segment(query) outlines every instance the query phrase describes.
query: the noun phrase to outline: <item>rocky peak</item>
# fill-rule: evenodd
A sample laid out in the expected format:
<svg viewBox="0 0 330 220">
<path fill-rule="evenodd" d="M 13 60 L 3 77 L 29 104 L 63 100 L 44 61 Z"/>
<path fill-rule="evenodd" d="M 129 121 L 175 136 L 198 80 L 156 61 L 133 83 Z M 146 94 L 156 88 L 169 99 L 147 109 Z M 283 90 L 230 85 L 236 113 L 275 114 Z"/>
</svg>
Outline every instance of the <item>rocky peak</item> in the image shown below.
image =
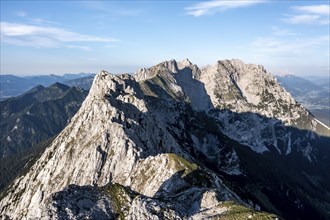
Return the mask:
<svg viewBox="0 0 330 220">
<path fill-rule="evenodd" d="M 142 68 L 137 71 L 134 75 L 136 79 L 136 80 L 140 81 L 145 80 L 154 76 L 155 75 L 165 71 L 166 72 L 173 74 L 180 72 L 180 70 L 187 69 L 192 69 L 194 68 L 196 73 L 198 68 L 197 66 L 192 64 L 188 59 L 184 59 L 183 61 L 179 62 L 175 61 L 177 60 L 172 59 L 172 60 L 162 62 L 156 65 L 149 68 Z"/>
<path fill-rule="evenodd" d="M 64 91 L 70 88 L 70 87 L 61 83 L 57 82 L 53 84 L 48 87 L 48 88 L 61 89 Z"/>
<path fill-rule="evenodd" d="M 173 59 L 169 61 L 165 61 L 159 64 L 157 64 L 169 70 L 173 73 L 176 73 L 178 70 L 178 62 L 177 64 L 176 60 Z"/>
<path fill-rule="evenodd" d="M 135 77 L 137 81 L 141 81 L 147 79 L 151 77 L 151 75 L 150 71 L 146 68 L 141 68 L 134 73 L 134 77 Z"/>
<path fill-rule="evenodd" d="M 180 69 L 182 69 L 186 67 L 189 67 L 193 66 L 193 65 L 187 57 L 186 59 L 185 59 L 178 63 L 179 70 Z"/>
<path fill-rule="evenodd" d="M 329 135 L 329 130 L 315 120 L 304 107 L 295 101 L 289 93 L 287 93 L 283 87 L 277 83 L 276 79 L 260 65 L 246 64 L 239 60 L 225 60 L 217 62 L 215 66 L 208 66 L 201 69 L 200 81 L 204 84 L 207 92 L 214 107 L 222 112 L 215 115 L 224 125 L 222 131 L 227 135 L 234 139 L 251 147 L 255 151 L 260 152 L 269 151 L 267 145 L 275 147 L 280 152 L 291 153 L 291 144 L 287 145 L 283 148 L 278 146 L 277 140 L 278 138 L 275 131 L 275 127 L 282 123 L 288 126 L 296 127 L 300 129 L 311 130 L 316 132 L 320 135 Z M 266 123 L 268 127 L 273 127 L 271 133 L 264 138 L 262 134 L 263 127 Z M 246 113 L 242 120 L 237 120 L 236 114 Z M 264 122 L 260 123 L 260 116 L 268 118 L 269 122 Z M 235 125 L 230 124 L 230 120 L 236 120 Z M 252 117 L 252 113 L 260 115 L 258 117 Z M 255 127 L 252 131 L 247 128 L 251 126 Z M 237 126 L 242 128 L 241 133 Z M 312 138 L 307 135 L 307 139 Z M 279 126 L 284 129 L 283 125 Z"/>
<path fill-rule="evenodd" d="M 215 66 L 209 66 L 202 69 L 201 81 L 205 84 L 214 106 L 219 106 L 219 108 L 228 108 L 236 112 L 250 111 L 254 112 L 259 109 L 258 113 L 262 113 L 269 117 L 281 118 L 279 115 L 273 114 L 275 110 L 278 106 L 274 106 L 272 110 L 265 112 L 259 111 L 264 109 L 257 107 L 265 103 L 278 102 L 279 100 L 283 100 L 285 104 L 294 105 L 295 103 L 294 99 L 277 83 L 275 78 L 260 65 L 246 64 L 239 60 L 225 60 L 223 61 L 218 61 Z"/>
</svg>

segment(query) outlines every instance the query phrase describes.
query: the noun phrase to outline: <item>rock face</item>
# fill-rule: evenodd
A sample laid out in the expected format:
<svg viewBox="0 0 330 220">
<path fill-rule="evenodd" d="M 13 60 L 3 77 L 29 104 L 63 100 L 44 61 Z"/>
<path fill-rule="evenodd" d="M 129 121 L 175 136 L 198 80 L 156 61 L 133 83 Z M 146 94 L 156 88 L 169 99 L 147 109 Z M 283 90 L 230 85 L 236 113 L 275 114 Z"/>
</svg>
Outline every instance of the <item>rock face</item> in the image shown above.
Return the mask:
<svg viewBox="0 0 330 220">
<path fill-rule="evenodd" d="M 224 127 L 222 130 L 226 135 L 238 141 L 251 147 L 254 151 L 259 152 L 269 151 L 271 147 L 275 147 L 277 151 L 282 154 L 287 154 L 291 152 L 292 144 L 291 140 L 296 140 L 300 137 L 292 137 L 292 132 L 285 127 L 289 126 L 305 130 L 313 131 L 321 135 L 330 136 L 329 128 L 325 127 L 320 123 L 301 105 L 294 100 L 291 95 L 284 90 L 277 82 L 275 78 L 260 65 L 246 64 L 239 60 L 218 61 L 215 66 L 203 68 L 200 77 L 200 81 L 204 83 L 207 91 L 216 109 L 231 111 L 216 111 L 212 114 Z M 304 140 L 313 139 L 313 134 L 307 134 Z M 278 127 L 282 127 L 282 133 L 277 134 Z M 242 115 L 241 120 L 236 118 L 237 113 Z M 288 144 L 281 145 L 279 140 Z M 251 115 L 250 113 L 257 113 L 257 118 L 255 114 Z M 301 147 L 301 142 L 297 143 Z"/>
<path fill-rule="evenodd" d="M 257 208 L 288 216 L 300 217 L 307 213 L 323 215 L 329 204 L 317 197 L 317 207 L 311 207 L 310 200 L 301 202 L 304 195 L 297 193 L 306 186 L 299 186 L 300 181 L 304 178 L 311 178 L 316 171 L 311 170 L 305 175 L 302 169 L 297 170 L 297 182 L 299 190 L 294 191 L 293 185 L 288 185 L 292 179 L 284 180 L 277 178 L 278 183 L 270 185 L 268 176 L 276 173 L 272 168 L 253 162 L 259 159 L 265 160 L 276 154 L 276 160 L 269 160 L 276 167 L 278 162 L 296 157 L 309 167 L 321 165 L 327 167 L 326 158 L 318 161 L 319 156 L 315 144 L 318 140 L 326 141 L 317 134 L 327 131 L 300 105 L 276 83 L 273 77 L 260 66 L 248 65 L 236 60 L 228 61 L 220 61 L 214 66 L 200 69 L 187 60 L 178 63 L 173 60 L 164 62 L 147 69 L 141 69 L 133 76 L 127 74 L 113 75 L 103 71 L 96 75 L 91 89 L 80 109 L 68 125 L 45 151 L 32 167 L 27 174 L 16 179 L 9 189 L 1 194 L 1 216 L 16 219 L 73 219 L 82 218 L 113 219 L 117 218 L 132 219 L 196 219 L 225 217 L 243 219 L 253 216 L 272 218 L 277 216 L 250 209 Z M 293 214 L 281 207 L 278 197 L 266 192 L 282 187 L 290 193 L 289 204 L 293 206 L 297 200 L 303 205 L 293 208 Z M 322 168 L 317 175 L 321 175 L 320 182 L 327 180 Z M 260 172 L 259 183 L 252 185 L 257 172 Z M 300 133 L 297 128 L 309 130 Z"/>
</svg>

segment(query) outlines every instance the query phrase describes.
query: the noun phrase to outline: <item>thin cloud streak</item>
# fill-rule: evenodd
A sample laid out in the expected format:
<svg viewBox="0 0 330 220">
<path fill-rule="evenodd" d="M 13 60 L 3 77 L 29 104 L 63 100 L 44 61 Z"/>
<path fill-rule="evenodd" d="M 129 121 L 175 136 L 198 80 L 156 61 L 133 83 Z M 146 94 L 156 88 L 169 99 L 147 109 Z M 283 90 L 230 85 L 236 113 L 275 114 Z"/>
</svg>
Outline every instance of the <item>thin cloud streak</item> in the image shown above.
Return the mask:
<svg viewBox="0 0 330 220">
<path fill-rule="evenodd" d="M 114 42 L 118 42 L 119 40 L 113 38 L 99 37 L 90 35 L 86 35 L 59 28 L 38 26 L 34 25 L 30 25 L 14 23 L 1 22 L 1 39 L 4 43 L 11 44 L 19 46 L 28 46 L 40 48 L 53 48 L 62 47 L 79 49 L 88 50 L 87 47 L 81 46 L 74 46 L 66 45 L 66 43 L 85 42 L 96 42 L 105 43 Z"/>
<path fill-rule="evenodd" d="M 289 37 L 287 36 L 281 37 L 272 35 L 268 37 L 260 37 L 256 39 L 243 49 L 249 53 L 248 58 L 252 62 L 260 62 L 267 66 L 272 67 L 268 69 L 272 72 L 279 72 L 286 68 L 290 69 L 299 74 L 306 74 L 312 72 L 318 72 L 322 75 L 325 71 L 325 68 L 329 68 L 329 58 L 326 53 L 329 46 L 329 35 L 324 35 L 308 38 Z M 304 62 L 307 58 L 309 62 Z"/>
<path fill-rule="evenodd" d="M 297 15 L 291 16 L 289 18 L 283 19 L 286 22 L 292 24 L 314 24 L 325 25 L 329 24 L 329 20 L 321 17 L 322 16 L 316 15 L 305 14 L 301 15 Z"/>
<path fill-rule="evenodd" d="M 186 12 L 187 15 L 191 15 L 197 17 L 199 17 L 205 15 L 212 15 L 216 13 L 223 12 L 229 9 L 231 9 L 244 7 L 267 2 L 264 0 L 248 0 L 226 1 L 212 0 L 214 1 L 209 1 L 195 4 L 189 7 L 185 8 Z"/>
<path fill-rule="evenodd" d="M 301 14 L 289 15 L 286 16 L 288 17 L 281 20 L 283 21 L 290 24 L 296 24 L 317 25 L 329 25 L 330 23 L 329 19 L 330 11 L 330 5 L 312 5 L 308 6 L 294 6 L 290 8 Z"/>
<path fill-rule="evenodd" d="M 31 23 L 40 24 L 47 24 L 56 25 L 60 25 L 59 23 L 55 22 L 40 18 L 27 18 L 28 21 L 31 21 Z"/>
<path fill-rule="evenodd" d="M 329 45 L 329 35 L 324 35 L 313 38 L 303 39 L 296 38 L 290 39 L 283 39 L 276 37 L 270 36 L 272 37 L 262 37 L 258 38 L 250 44 L 250 48 L 254 54 L 264 56 L 274 56 L 278 55 L 280 57 L 289 57 L 294 56 L 292 57 L 298 56 L 296 57 L 304 56 L 304 54 L 313 52 L 316 47 L 324 46 L 326 49 Z"/>
<path fill-rule="evenodd" d="M 325 15 L 329 16 L 330 14 L 330 5 L 313 5 L 309 6 L 296 6 L 292 7 L 292 9 L 306 13 L 312 14 Z"/>
</svg>

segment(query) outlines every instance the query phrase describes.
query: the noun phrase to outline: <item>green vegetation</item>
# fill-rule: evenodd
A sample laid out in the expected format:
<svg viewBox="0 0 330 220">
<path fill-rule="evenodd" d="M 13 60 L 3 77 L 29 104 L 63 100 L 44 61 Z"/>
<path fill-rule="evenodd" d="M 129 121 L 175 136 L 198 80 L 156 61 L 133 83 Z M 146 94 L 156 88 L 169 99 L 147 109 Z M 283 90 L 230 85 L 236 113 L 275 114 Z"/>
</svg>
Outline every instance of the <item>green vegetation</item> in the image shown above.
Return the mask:
<svg viewBox="0 0 330 220">
<path fill-rule="evenodd" d="M 67 123 L 78 110 L 81 104 L 87 95 L 87 91 L 82 90 L 75 87 L 71 88 L 58 83 L 46 88 L 39 86 L 20 96 L 1 101 L 0 118 L 0 191 L 4 193 L 5 189 L 13 180 L 17 176 L 26 174 L 34 163 L 40 156 L 58 133 L 67 125 Z M 50 151 L 48 155 L 48 160 L 54 155 Z M 11 141 L 6 141 L 9 136 Z"/>
<path fill-rule="evenodd" d="M 231 201 L 227 201 L 229 202 L 224 202 L 223 201 L 222 206 L 228 208 L 228 210 L 219 216 L 219 219 L 230 220 L 241 220 L 249 219 L 260 220 L 279 219 L 276 215 L 264 212 L 258 211 L 253 210 L 241 205 L 239 205 Z"/>
<path fill-rule="evenodd" d="M 169 159 L 170 163 L 171 164 L 175 167 L 177 171 L 183 171 L 184 169 L 184 173 L 182 177 L 184 177 L 189 174 L 198 169 L 198 166 L 189 162 L 182 157 L 178 155 L 174 154 L 168 154 Z"/>
<path fill-rule="evenodd" d="M 127 215 L 130 208 L 131 202 L 138 194 L 127 188 L 119 184 L 115 183 L 114 184 L 108 185 L 105 186 L 100 188 L 100 191 L 110 198 L 113 209 L 117 216 L 117 219 L 125 219 L 126 214 Z"/>
<path fill-rule="evenodd" d="M 0 199 L 4 198 L 8 193 L 10 186 L 13 182 L 15 177 L 22 176 L 26 175 L 30 170 L 33 164 L 37 161 L 44 151 L 56 137 L 54 136 L 45 141 L 42 142 L 32 148 L 25 151 L 17 155 L 4 158 L 0 160 L 0 177 L 1 181 L 0 186 Z"/>
</svg>

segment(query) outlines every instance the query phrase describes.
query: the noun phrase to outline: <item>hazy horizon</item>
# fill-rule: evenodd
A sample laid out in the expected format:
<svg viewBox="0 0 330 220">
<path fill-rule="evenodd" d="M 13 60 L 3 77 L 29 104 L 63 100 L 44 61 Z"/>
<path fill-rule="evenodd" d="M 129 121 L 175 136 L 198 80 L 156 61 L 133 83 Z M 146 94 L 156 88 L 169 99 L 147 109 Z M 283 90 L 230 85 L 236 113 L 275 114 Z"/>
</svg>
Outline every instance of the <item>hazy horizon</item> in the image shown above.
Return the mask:
<svg viewBox="0 0 330 220">
<path fill-rule="evenodd" d="M 247 0 L 245 1 L 181 1 L 177 2 L 127 1 L 58 1 L 54 2 L 30 1 L 1 1 L 1 74 L 8 74 L 24 76 L 29 75 L 56 74 L 88 72 L 96 73 L 103 69 L 116 74 L 121 73 L 134 72 L 140 68 L 149 67 L 166 60 L 174 59 L 178 61 L 188 58 L 191 62 L 200 66 L 215 64 L 217 60 L 232 59 L 240 59 L 246 63 L 261 64 L 274 75 L 281 73 L 291 73 L 298 76 L 317 75 L 327 76 L 329 72 L 329 1 L 293 1 L 277 2 L 265 0 Z"/>
<path fill-rule="evenodd" d="M 113 72 L 106 69 L 101 69 L 95 72 L 83 72 L 85 71 L 77 72 L 66 72 L 50 73 L 46 72 L 42 73 L 13 73 L 15 74 L 9 73 L 1 73 L 0 75 L 11 75 L 19 77 L 24 77 L 45 76 L 54 75 L 59 76 L 63 76 L 67 74 L 77 74 L 75 75 L 82 74 L 97 74 L 103 70 L 104 70 L 112 74 L 116 74 L 116 75 L 129 73 L 127 74 L 134 74 L 138 69 L 143 68 L 148 68 L 152 66 L 145 66 L 143 67 L 139 67 L 133 71 L 121 71 Z M 266 68 L 267 71 L 269 72 L 274 76 L 282 76 L 291 75 L 304 78 L 305 79 L 309 79 L 314 77 L 318 78 L 322 78 L 329 77 L 329 74 L 316 74 L 310 73 L 302 74 L 298 74 L 282 72 L 275 72 L 275 73 L 270 71 Z M 205 66 L 200 66 L 196 64 L 200 68 Z M 155 65 L 159 63 L 155 63 L 154 65 Z"/>
</svg>

